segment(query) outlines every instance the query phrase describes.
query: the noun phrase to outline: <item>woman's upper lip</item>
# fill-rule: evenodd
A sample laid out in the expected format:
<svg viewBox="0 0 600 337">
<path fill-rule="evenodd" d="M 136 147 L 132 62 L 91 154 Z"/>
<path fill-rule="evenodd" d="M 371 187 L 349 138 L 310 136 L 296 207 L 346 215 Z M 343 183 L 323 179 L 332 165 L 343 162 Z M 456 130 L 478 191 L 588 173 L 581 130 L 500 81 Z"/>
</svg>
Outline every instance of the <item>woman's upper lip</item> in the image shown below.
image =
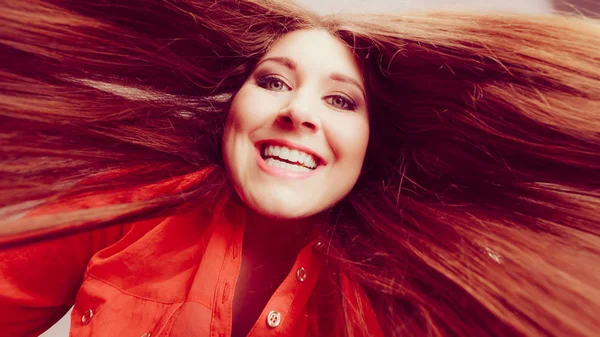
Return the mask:
<svg viewBox="0 0 600 337">
<path fill-rule="evenodd" d="M 317 154 L 316 152 L 305 146 L 282 139 L 267 139 L 259 141 L 254 144 L 261 150 L 262 144 L 268 144 L 279 145 L 305 152 L 312 155 L 319 160 L 319 165 L 325 165 L 327 164 L 323 157 Z"/>
</svg>

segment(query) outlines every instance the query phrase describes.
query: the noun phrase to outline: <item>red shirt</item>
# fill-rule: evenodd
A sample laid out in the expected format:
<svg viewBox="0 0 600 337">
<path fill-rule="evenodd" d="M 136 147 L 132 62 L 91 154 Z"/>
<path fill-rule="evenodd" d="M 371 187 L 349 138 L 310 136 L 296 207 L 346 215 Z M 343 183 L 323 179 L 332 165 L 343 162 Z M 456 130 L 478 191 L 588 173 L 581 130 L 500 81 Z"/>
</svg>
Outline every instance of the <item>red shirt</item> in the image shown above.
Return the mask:
<svg viewBox="0 0 600 337">
<path fill-rule="evenodd" d="M 240 271 L 243 234 L 246 226 L 242 212 L 227 215 L 227 220 L 220 214 L 209 217 L 196 211 L 189 211 L 178 215 L 137 222 L 126 226 L 108 228 L 0 251 L 0 336 L 36 336 L 51 326 L 74 304 L 71 323 L 71 336 L 157 336 L 230 336 L 232 329 L 232 303 L 236 282 Z M 342 303 L 313 296 L 323 267 L 324 252 L 321 243 L 314 241 L 301 250 L 289 274 L 275 291 L 247 336 L 272 336 L 339 335 L 341 327 L 335 325 L 335 313 L 339 313 Z M 320 287 L 341 287 L 342 293 L 338 298 L 345 298 L 347 302 L 369 326 L 371 337 L 383 335 L 364 292 L 346 277 L 340 273 L 338 286 L 319 280 Z M 331 324 L 322 324 L 330 320 Z"/>
</svg>

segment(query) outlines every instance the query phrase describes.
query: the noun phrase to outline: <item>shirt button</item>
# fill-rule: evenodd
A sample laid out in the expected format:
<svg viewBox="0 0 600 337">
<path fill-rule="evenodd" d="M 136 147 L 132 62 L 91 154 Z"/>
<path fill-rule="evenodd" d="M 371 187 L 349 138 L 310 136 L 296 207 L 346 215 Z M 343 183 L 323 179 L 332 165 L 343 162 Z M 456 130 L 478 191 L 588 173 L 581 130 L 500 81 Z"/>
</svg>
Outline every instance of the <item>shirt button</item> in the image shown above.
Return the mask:
<svg viewBox="0 0 600 337">
<path fill-rule="evenodd" d="M 272 328 L 275 328 L 279 326 L 281 322 L 281 316 L 279 312 L 275 311 L 270 311 L 267 317 L 267 325 Z"/>
<path fill-rule="evenodd" d="M 313 249 L 316 251 L 320 251 L 322 249 L 323 245 L 323 243 L 319 241 L 314 244 Z"/>
<path fill-rule="evenodd" d="M 94 311 L 91 309 L 89 309 L 83 312 L 81 319 L 81 323 L 85 325 L 89 323 L 94 315 Z"/>
<path fill-rule="evenodd" d="M 142 333 L 141 337 L 151 337 L 151 333 L 149 332 L 147 332 L 143 334 Z"/>
<path fill-rule="evenodd" d="M 307 277 L 307 273 L 304 268 L 303 269 L 302 267 L 298 269 L 296 274 L 298 282 L 303 282 L 305 281 Z"/>
</svg>

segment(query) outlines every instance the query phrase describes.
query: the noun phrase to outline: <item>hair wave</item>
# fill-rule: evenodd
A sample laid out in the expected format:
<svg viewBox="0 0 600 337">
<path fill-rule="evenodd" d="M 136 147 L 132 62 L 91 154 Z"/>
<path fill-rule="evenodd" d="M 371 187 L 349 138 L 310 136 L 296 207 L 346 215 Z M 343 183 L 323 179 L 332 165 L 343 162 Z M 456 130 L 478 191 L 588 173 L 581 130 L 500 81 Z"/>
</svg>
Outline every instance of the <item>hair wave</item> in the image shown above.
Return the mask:
<svg viewBox="0 0 600 337">
<path fill-rule="evenodd" d="M 220 156 L 220 139 L 229 101 L 270 45 L 288 31 L 314 27 L 328 30 L 354 50 L 363 67 L 368 92 L 372 134 L 363 173 L 353 191 L 330 212 L 330 220 L 321 230 L 328 243 L 328 263 L 332 269 L 342 271 L 367 292 L 387 336 L 592 336 L 600 330 L 600 273 L 600 178 L 600 27 L 596 21 L 573 17 L 434 12 L 379 15 L 345 15 L 320 17 L 293 3 L 267 0 L 171 1 L 111 1 L 16 0 L 2 3 L 0 13 L 0 207 L 0 233 L 14 235 L 29 228 L 28 240 L 49 228 L 90 229 L 172 212 L 192 202 L 210 207 L 213 200 L 231 193 Z M 59 203 L 95 194 L 125 192 L 179 179 L 189 182 L 170 194 L 118 205 L 62 212 L 61 216 L 19 217 L 41 203 Z M 341 318 L 347 337 L 362 334 L 349 322 L 358 316 L 345 304 Z"/>
</svg>

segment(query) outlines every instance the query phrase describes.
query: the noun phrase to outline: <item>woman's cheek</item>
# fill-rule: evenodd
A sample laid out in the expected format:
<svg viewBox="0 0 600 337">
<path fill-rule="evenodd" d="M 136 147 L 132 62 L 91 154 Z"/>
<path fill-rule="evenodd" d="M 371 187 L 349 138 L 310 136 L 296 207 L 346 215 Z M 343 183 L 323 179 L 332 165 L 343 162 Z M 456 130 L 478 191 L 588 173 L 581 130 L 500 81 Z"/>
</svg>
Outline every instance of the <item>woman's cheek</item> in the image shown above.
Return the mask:
<svg viewBox="0 0 600 337">
<path fill-rule="evenodd" d="M 236 123 L 240 129 L 249 129 L 261 119 L 261 112 L 267 111 L 263 108 L 264 102 L 261 104 L 260 93 L 253 93 L 253 90 L 249 89 L 239 91 L 232 105 L 232 110 L 234 113 L 234 118 Z"/>
<path fill-rule="evenodd" d="M 360 116 L 341 116 L 331 120 L 328 124 L 330 125 L 328 139 L 334 153 L 339 159 L 349 159 L 353 161 L 360 160 L 360 166 L 362 166 L 362 161 L 367 147 L 369 136 L 369 132 L 368 121 Z"/>
</svg>

